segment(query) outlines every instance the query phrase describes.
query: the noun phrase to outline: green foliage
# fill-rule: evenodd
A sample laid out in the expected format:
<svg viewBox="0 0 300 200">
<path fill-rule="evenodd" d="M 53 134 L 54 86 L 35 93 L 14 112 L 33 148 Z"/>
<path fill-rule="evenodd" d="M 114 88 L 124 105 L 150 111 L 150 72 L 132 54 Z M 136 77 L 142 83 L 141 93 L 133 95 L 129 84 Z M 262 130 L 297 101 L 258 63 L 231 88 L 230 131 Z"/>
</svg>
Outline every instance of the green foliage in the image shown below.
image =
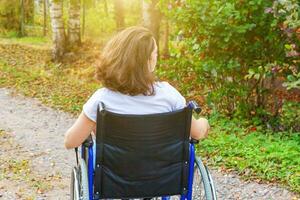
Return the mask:
<svg viewBox="0 0 300 200">
<path fill-rule="evenodd" d="M 272 182 L 276 181 L 286 185 L 291 189 L 297 192 L 300 192 L 300 141 L 300 133 L 296 133 L 290 136 L 286 133 L 283 133 L 275 135 L 256 130 L 252 128 L 246 128 L 241 124 L 248 122 L 234 121 L 218 117 L 216 118 L 211 118 L 212 132 L 209 136 L 209 138 L 200 143 L 198 150 L 201 155 L 206 158 L 208 163 L 214 166 L 220 166 L 238 171 L 245 179 L 257 179 L 257 178 Z"/>
<path fill-rule="evenodd" d="M 289 0 L 283 1 L 275 0 L 272 7 L 268 12 L 272 13 L 275 19 L 278 20 L 281 29 L 286 38 L 286 43 L 284 46 L 286 53 L 286 55 L 289 59 L 286 64 L 289 68 L 286 74 L 287 78 L 286 83 L 283 85 L 289 89 L 295 88 L 300 89 L 300 54 L 299 50 L 300 46 L 300 8 L 299 1 L 295 0 Z"/>
<path fill-rule="evenodd" d="M 266 9 L 272 6 L 272 1 L 252 0 L 246 3 L 245 1 L 226 0 L 198 1 L 190 0 L 171 3 L 165 1 L 161 1 L 161 7 L 164 12 L 173 23 L 177 31 L 173 36 L 173 49 L 171 55 L 172 66 L 181 69 L 188 67 L 197 73 L 197 82 L 207 89 L 202 92 L 208 94 L 207 99 L 210 105 L 222 112 L 231 114 L 240 110 L 246 115 L 250 111 L 259 107 L 266 102 L 259 102 L 257 96 L 263 96 L 267 94 L 263 84 L 264 80 L 278 75 L 271 72 L 274 66 L 287 62 L 286 53 L 284 48 L 285 40 L 278 26 L 278 21 L 271 15 L 265 12 Z"/>
<path fill-rule="evenodd" d="M 284 102 L 281 113 L 280 114 L 280 121 L 282 126 L 287 130 L 294 131 L 299 131 L 300 133 L 300 103 L 298 102 Z"/>
<path fill-rule="evenodd" d="M 294 89 L 292 88 L 300 89 L 300 71 L 299 73 L 291 74 L 290 73 L 287 77 L 287 81 L 282 85 L 288 88 L 286 89 Z"/>
</svg>

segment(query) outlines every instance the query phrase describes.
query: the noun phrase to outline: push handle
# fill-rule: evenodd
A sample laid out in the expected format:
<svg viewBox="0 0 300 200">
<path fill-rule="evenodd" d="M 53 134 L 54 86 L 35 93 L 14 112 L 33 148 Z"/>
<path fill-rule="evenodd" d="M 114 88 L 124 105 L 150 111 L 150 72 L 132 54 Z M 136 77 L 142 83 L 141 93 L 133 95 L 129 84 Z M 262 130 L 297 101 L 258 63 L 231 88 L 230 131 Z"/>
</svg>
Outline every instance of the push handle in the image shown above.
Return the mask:
<svg viewBox="0 0 300 200">
<path fill-rule="evenodd" d="M 191 101 L 188 103 L 188 107 L 193 110 L 198 114 L 200 114 L 202 110 L 200 106 L 198 105 L 196 101 Z M 190 143 L 194 144 L 198 144 L 199 142 L 200 141 L 193 138 L 191 138 L 190 141 Z"/>
<path fill-rule="evenodd" d="M 92 135 L 88 135 L 90 136 L 83 142 L 82 146 L 86 147 L 87 148 L 91 147 L 93 144 L 93 142 Z"/>
<path fill-rule="evenodd" d="M 78 147 L 75 148 L 76 159 L 77 167 L 79 165 L 78 152 Z"/>
<path fill-rule="evenodd" d="M 190 101 L 188 104 L 188 107 L 193 110 L 198 114 L 200 114 L 202 110 L 201 107 L 197 104 L 198 103 L 194 101 Z"/>
</svg>

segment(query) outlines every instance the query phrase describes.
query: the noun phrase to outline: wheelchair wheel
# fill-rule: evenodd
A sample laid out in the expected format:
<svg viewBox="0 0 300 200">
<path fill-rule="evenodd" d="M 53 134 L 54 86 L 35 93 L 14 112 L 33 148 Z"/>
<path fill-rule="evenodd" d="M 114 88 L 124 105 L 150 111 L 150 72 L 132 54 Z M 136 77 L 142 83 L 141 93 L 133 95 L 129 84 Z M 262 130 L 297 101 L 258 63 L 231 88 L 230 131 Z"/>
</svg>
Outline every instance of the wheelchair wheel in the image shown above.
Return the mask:
<svg viewBox="0 0 300 200">
<path fill-rule="evenodd" d="M 210 182 L 211 190 L 212 188 L 213 199 L 216 200 L 217 200 L 216 190 L 212 177 L 210 172 L 207 166 L 205 166 L 208 176 Z"/>
<path fill-rule="evenodd" d="M 195 160 L 194 172 L 193 185 L 193 190 L 192 199 L 195 200 L 214 200 L 216 199 L 214 195 L 213 194 L 212 186 L 210 180 L 210 176 L 208 173 L 207 169 L 202 162 L 200 158 L 196 157 Z"/>
<path fill-rule="evenodd" d="M 88 173 L 86 164 L 84 160 L 82 159 L 80 159 L 80 164 L 78 167 L 74 167 L 72 171 L 71 178 L 71 190 L 70 192 L 71 196 L 71 200 L 89 200 L 89 196 L 88 177 Z"/>
<path fill-rule="evenodd" d="M 77 167 L 75 167 L 72 169 L 71 176 L 70 193 L 70 199 L 73 200 L 79 200 L 79 190 L 78 175 L 78 171 Z"/>
</svg>

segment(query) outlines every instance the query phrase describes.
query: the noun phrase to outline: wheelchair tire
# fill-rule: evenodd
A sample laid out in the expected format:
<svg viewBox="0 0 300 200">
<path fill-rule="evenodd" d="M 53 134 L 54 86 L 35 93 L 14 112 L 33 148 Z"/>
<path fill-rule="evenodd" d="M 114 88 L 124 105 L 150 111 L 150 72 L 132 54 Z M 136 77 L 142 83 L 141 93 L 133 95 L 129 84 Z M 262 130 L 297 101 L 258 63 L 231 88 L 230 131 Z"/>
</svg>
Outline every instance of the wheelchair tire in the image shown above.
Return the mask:
<svg viewBox="0 0 300 200">
<path fill-rule="evenodd" d="M 205 166 L 208 176 L 210 182 L 211 190 L 212 188 L 213 199 L 216 200 L 217 200 L 216 190 L 212 177 L 210 172 L 207 166 Z"/>
<path fill-rule="evenodd" d="M 80 159 L 79 166 L 74 167 L 72 170 L 71 176 L 70 193 L 70 199 L 73 200 L 89 200 L 89 196 L 88 177 L 88 173 L 87 166 L 84 160 L 82 159 Z"/>
<path fill-rule="evenodd" d="M 205 167 L 200 158 L 196 157 L 195 158 L 194 173 L 193 184 L 193 188 L 192 199 L 195 200 L 215 200 L 214 197 L 211 186 L 208 172 Z"/>
<path fill-rule="evenodd" d="M 88 171 L 87 166 L 85 160 L 84 161 L 81 157 L 80 162 L 80 170 L 79 168 L 80 174 L 80 191 L 81 189 L 80 194 L 81 200 L 89 200 L 89 194 L 88 177 Z"/>
<path fill-rule="evenodd" d="M 79 200 L 79 188 L 78 175 L 78 171 L 77 167 L 75 167 L 72 169 L 71 176 L 70 193 L 70 200 Z"/>
</svg>

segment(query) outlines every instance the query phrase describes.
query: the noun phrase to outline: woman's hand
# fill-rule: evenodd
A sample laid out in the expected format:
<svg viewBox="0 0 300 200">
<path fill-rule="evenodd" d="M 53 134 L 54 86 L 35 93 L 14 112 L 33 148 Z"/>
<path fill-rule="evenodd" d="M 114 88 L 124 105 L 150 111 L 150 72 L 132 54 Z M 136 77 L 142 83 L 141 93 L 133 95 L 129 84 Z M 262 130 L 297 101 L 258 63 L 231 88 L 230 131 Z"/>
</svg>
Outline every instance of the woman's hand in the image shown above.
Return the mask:
<svg viewBox="0 0 300 200">
<path fill-rule="evenodd" d="M 208 131 L 209 133 L 210 126 L 207 119 L 203 118 L 195 119 L 193 116 L 192 120 L 191 129 L 191 137 L 194 139 L 198 140 L 206 138 L 208 135 Z"/>
</svg>

